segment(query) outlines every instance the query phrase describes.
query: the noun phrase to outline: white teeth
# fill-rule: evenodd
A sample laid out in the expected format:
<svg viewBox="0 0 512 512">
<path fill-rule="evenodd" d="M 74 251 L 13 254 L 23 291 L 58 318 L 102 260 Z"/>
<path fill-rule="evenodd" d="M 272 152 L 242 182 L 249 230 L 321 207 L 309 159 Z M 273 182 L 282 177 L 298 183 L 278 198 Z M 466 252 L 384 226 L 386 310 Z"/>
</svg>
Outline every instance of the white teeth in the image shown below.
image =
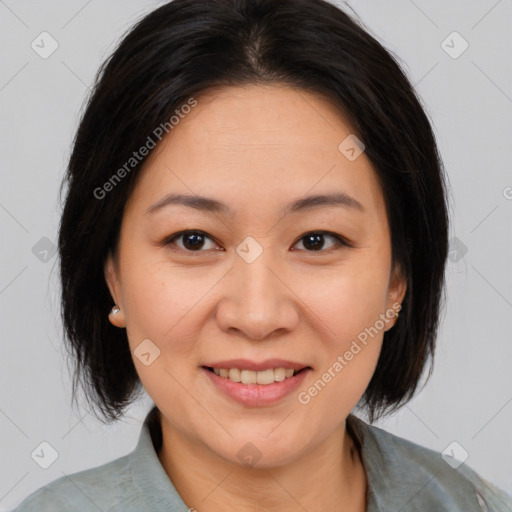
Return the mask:
<svg viewBox="0 0 512 512">
<path fill-rule="evenodd" d="M 273 370 L 274 376 L 274 380 L 279 382 L 285 380 L 286 376 L 286 369 L 282 368 L 277 368 Z M 293 369 L 291 372 L 291 376 L 293 376 Z"/>
<path fill-rule="evenodd" d="M 241 382 L 244 384 L 256 384 L 257 382 L 257 373 L 261 373 L 249 370 L 242 370 L 241 373 Z"/>
<path fill-rule="evenodd" d="M 269 369 L 267 370 L 255 372 L 256 379 L 256 383 L 265 385 L 268 384 L 275 382 L 274 375 L 274 371 L 273 369 Z"/>
<path fill-rule="evenodd" d="M 241 382 L 241 373 L 239 369 L 233 368 L 235 369 L 229 369 L 229 371 L 228 375 L 229 379 L 235 382 Z"/>
<path fill-rule="evenodd" d="M 234 368 L 226 369 L 224 368 L 220 369 L 214 368 L 213 370 L 216 375 L 229 379 L 234 382 L 246 384 L 254 384 L 267 385 L 276 382 L 280 382 L 292 377 L 294 374 L 294 369 L 287 369 L 280 367 L 281 368 L 269 369 L 261 371 L 241 370 Z"/>
</svg>

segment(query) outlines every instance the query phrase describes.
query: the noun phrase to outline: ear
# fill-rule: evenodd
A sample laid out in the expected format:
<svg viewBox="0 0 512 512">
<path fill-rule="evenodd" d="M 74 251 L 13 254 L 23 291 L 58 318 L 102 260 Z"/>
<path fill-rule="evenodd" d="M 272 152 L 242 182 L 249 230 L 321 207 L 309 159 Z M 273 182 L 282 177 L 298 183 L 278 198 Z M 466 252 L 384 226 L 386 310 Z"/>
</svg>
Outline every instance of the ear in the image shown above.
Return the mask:
<svg viewBox="0 0 512 512">
<path fill-rule="evenodd" d="M 391 277 L 388 289 L 387 311 L 391 310 L 392 311 L 399 312 L 407 290 L 407 282 L 404 273 L 399 265 L 396 265 L 393 271 L 393 275 Z M 398 319 L 396 317 L 388 324 L 390 324 L 386 329 L 386 331 L 393 327 Z"/>
<path fill-rule="evenodd" d="M 105 261 L 104 270 L 104 274 L 106 282 L 113 300 L 113 307 L 115 303 L 121 310 L 116 313 L 109 311 L 109 320 L 114 326 L 122 328 L 126 327 L 123 305 L 121 302 L 122 293 L 121 292 L 121 284 L 118 278 L 119 276 L 116 262 L 111 252 L 110 251 Z"/>
</svg>

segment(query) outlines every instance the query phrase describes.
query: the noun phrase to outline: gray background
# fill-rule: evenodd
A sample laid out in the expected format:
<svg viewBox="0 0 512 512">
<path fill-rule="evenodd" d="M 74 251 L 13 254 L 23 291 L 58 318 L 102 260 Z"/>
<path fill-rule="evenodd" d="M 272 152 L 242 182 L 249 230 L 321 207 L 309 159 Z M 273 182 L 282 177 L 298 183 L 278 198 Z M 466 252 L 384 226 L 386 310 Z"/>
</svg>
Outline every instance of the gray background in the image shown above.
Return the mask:
<svg viewBox="0 0 512 512">
<path fill-rule="evenodd" d="M 510 143 L 512 133 L 511 0 L 485 1 L 358 0 L 349 2 L 371 33 L 399 58 L 411 80 L 417 87 L 432 120 L 450 181 L 452 250 L 447 270 L 447 305 L 439 336 L 435 372 L 426 387 L 398 413 L 376 425 L 442 453 L 454 440 L 470 454 L 465 463 L 512 495 L 512 371 L 511 321 L 512 317 L 512 181 Z M 0 78 L 1 136 L 1 161 L 0 222 L 2 240 L 0 291 L 2 345 L 0 419 L 1 443 L 0 472 L 0 511 L 12 508 L 31 491 L 63 475 L 105 463 L 133 450 L 143 418 L 151 402 L 147 397 L 131 409 L 124 421 L 106 427 L 85 411 L 73 411 L 70 406 L 70 381 L 63 347 L 59 311 L 56 255 L 51 252 L 56 240 L 60 209 L 57 193 L 84 98 L 99 65 L 136 18 L 163 3 L 144 1 L 26 1 L 0 0 L 1 74 Z M 45 440 L 58 451 L 58 459 L 46 470 L 35 463 L 30 454 Z M 42 46 L 40 35 L 45 30 L 59 43 L 56 51 L 45 60 L 31 48 L 32 41 Z M 461 54 L 464 40 L 450 34 L 456 30 L 470 46 Z M 50 49 L 51 40 L 45 38 L 44 49 Z"/>
</svg>

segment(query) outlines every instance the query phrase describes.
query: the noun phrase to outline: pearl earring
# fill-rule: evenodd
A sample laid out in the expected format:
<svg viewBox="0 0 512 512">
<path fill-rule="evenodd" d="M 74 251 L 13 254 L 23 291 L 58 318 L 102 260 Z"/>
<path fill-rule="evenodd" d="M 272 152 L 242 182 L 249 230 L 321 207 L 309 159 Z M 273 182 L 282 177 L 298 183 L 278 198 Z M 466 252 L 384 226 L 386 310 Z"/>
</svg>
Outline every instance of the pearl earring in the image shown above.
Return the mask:
<svg viewBox="0 0 512 512">
<path fill-rule="evenodd" d="M 120 310 L 120 308 L 116 305 L 118 304 L 115 304 L 111 311 L 112 314 L 115 314 L 119 312 Z"/>
</svg>

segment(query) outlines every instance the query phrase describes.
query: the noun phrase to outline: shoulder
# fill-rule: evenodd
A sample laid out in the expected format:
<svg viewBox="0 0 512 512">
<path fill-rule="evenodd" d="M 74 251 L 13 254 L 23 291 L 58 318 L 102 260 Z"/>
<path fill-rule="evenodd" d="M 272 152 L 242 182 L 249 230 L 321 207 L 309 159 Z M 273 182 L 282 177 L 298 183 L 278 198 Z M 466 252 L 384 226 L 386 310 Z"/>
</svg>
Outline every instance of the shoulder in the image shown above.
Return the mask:
<svg viewBox="0 0 512 512">
<path fill-rule="evenodd" d="M 13 512 L 67 512 L 76 511 L 84 512 L 101 510 L 106 511 L 116 507 L 124 496 L 123 489 L 129 493 L 131 486 L 130 456 L 126 455 L 100 466 L 63 476 L 53 481 L 29 495 L 22 502 Z"/>
<path fill-rule="evenodd" d="M 156 449 L 161 441 L 157 431 L 158 427 L 158 413 L 155 407 L 148 413 L 140 431 L 138 442 L 132 452 L 103 465 L 64 476 L 52 482 L 28 496 L 13 512 L 140 512 L 158 510 L 187 510 L 186 506 L 160 463 Z"/>
<path fill-rule="evenodd" d="M 512 512 L 512 497 L 483 478 L 465 463 L 461 463 L 452 458 L 366 423 L 352 414 L 348 423 L 357 437 L 360 444 L 372 500 L 376 503 L 375 510 L 384 510 L 403 507 L 403 511 L 438 510 L 488 512 Z"/>
</svg>

